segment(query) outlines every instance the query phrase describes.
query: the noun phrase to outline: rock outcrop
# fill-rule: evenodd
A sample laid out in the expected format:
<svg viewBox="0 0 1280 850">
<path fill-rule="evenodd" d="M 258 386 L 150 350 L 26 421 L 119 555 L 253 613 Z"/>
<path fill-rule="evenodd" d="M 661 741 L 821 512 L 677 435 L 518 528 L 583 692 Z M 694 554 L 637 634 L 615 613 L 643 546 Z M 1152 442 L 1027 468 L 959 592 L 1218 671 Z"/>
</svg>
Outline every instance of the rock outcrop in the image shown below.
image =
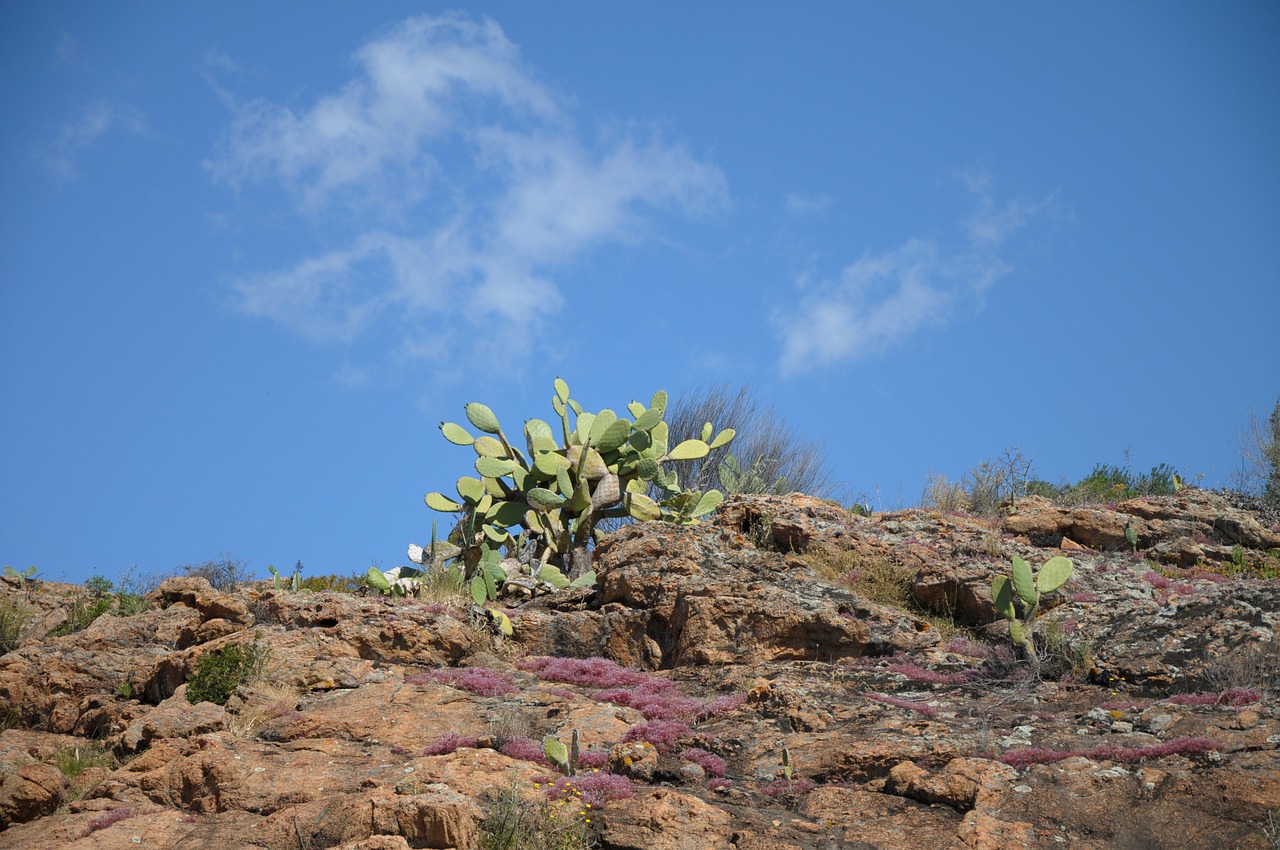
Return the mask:
<svg viewBox="0 0 1280 850">
<path fill-rule="evenodd" d="M 1216 494 L 1193 490 L 1105 507 L 1066 508 L 1030 497 L 999 521 L 916 510 L 862 517 L 808 496 L 733 496 L 700 526 L 632 525 L 612 534 L 594 553 L 599 586 L 541 596 L 507 609 L 515 634 L 505 640 L 465 603 L 288 592 L 261 585 L 223 593 L 197 578 L 168 579 L 149 596 L 150 607 L 129 617 L 107 615 L 68 635 L 65 608 L 81 588 L 47 583 L 0 583 L 0 603 L 35 611 L 21 644 L 0 661 L 0 848 L 343 848 L 478 848 L 499 811 L 549 829 L 554 814 L 606 850 L 836 850 L 840 848 L 1275 848 L 1280 838 L 1280 532 L 1267 517 Z M 1016 657 L 990 600 L 990 583 L 1016 553 L 1036 565 L 1063 553 L 1076 564 L 1071 582 L 1047 598 L 1042 623 L 1043 681 Z M 237 647 L 256 661 L 224 706 L 187 700 L 202 660 Z M 578 777 L 561 779 L 542 753 L 545 735 L 568 741 L 576 730 L 581 752 Z M 871 601 L 857 578 L 873 568 L 902 580 L 915 602 Z"/>
</svg>

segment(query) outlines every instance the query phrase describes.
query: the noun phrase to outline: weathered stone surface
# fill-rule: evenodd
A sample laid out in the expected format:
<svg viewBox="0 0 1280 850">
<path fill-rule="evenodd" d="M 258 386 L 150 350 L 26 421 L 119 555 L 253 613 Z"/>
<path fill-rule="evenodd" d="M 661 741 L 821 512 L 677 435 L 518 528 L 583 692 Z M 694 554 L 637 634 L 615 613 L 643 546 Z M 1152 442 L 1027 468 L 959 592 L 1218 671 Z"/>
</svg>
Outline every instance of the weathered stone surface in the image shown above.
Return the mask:
<svg viewBox="0 0 1280 850">
<path fill-rule="evenodd" d="M 611 804 L 602 816 L 601 834 L 603 845 L 618 850 L 725 850 L 733 846 L 730 816 L 723 811 L 693 796 L 666 789 L 656 789 L 647 793 Z"/>
<path fill-rule="evenodd" d="M 543 737 L 579 738 L 605 777 L 617 798 L 593 805 L 589 830 L 602 848 L 780 850 L 855 848 L 1269 848 L 1262 826 L 1280 796 L 1279 581 L 1260 578 L 1276 531 L 1259 514 L 1215 494 L 1187 492 L 1086 510 L 1020 498 L 1016 515 L 999 521 L 913 510 L 858 517 L 808 496 L 730 498 L 713 521 L 689 529 L 637 525 L 615 534 L 596 551 L 600 587 L 541 596 L 510 610 L 515 639 L 496 642 L 458 606 L 251 587 L 221 594 L 195 578 L 165 583 L 141 615 L 102 618 L 81 633 L 55 638 L 40 630 L 0 661 L 0 703 L 23 728 L 0 731 L 0 810 L 15 821 L 0 833 L 0 848 L 98 850 L 131 847 L 390 850 L 479 846 L 479 823 L 500 789 L 517 788 L 528 807 L 536 807 L 555 775 L 541 755 Z M 989 600 L 991 578 L 1017 553 L 1035 565 L 1064 552 L 1076 563 L 1070 583 L 1046 599 L 1042 623 L 1074 659 L 1046 657 L 1044 682 L 1015 660 Z M 884 561 L 910 576 L 919 603 L 977 628 L 944 637 L 912 611 L 874 604 L 810 569 L 820 551 L 854 564 Z M 231 644 L 258 644 L 266 663 L 223 707 L 187 704 L 182 687 L 200 658 Z M 613 659 L 632 668 L 620 673 L 600 660 L 576 683 L 538 679 L 526 654 Z M 70 784 L 53 765 L 81 743 L 128 757 L 118 766 L 88 767 Z M 23 591 L 0 583 L 0 594 L 19 594 L 52 623 L 77 589 L 40 583 Z M 1117 521 L 1140 530 L 1140 552 L 1115 542 Z M 1243 560 L 1256 576 L 1226 577 Z M 456 665 L 458 674 L 439 681 L 432 673 Z"/>
<path fill-rule="evenodd" d="M 68 785 L 67 780 L 57 768 L 47 764 L 29 764 L 21 767 L 0 781 L 0 830 L 12 823 L 26 823 L 53 812 L 61 802 Z"/>
</svg>

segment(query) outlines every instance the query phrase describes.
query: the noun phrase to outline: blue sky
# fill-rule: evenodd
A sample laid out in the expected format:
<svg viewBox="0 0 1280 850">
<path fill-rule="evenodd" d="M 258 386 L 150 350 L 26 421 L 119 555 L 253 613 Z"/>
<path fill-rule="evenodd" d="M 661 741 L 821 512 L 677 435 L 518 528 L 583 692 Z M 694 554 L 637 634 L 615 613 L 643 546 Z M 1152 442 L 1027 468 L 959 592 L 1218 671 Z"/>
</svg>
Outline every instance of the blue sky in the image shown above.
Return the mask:
<svg viewBox="0 0 1280 850">
<path fill-rule="evenodd" d="M 593 410 L 706 383 L 749 383 L 805 437 L 825 439 L 840 489 L 885 507 L 916 504 L 931 469 L 952 477 L 1016 444 L 1034 457 L 1040 478 L 1078 480 L 1097 463 L 1169 464 L 1218 486 L 1237 468 L 1236 430 L 1280 395 L 1280 7 L 1273 3 L 918 3 L 488 4 L 35 3 L 0 1 L 0 145 L 0 562 L 67 579 L 171 570 L 232 551 L 260 573 L 302 560 L 309 575 L 403 564 L 406 544 L 427 540 L 433 515 L 421 497 L 467 473 L 472 458 L 435 429 L 473 399 L 487 402 L 513 431 L 528 416 L 547 417 L 555 375 Z"/>
</svg>

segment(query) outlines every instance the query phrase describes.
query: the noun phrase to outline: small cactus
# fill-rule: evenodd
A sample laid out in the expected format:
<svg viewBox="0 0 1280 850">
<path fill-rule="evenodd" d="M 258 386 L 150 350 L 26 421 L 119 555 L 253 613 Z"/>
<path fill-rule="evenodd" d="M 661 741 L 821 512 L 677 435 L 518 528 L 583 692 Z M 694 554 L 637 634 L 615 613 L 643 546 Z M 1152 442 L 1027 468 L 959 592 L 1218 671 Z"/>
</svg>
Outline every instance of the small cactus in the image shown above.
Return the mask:
<svg viewBox="0 0 1280 850">
<path fill-rule="evenodd" d="M 34 577 L 37 572 L 37 568 L 33 565 L 28 567 L 25 571 L 20 572 L 13 567 L 6 565 L 3 569 L 4 575 L 17 580 L 20 588 L 25 590 L 27 579 Z"/>
<path fill-rule="evenodd" d="M 1039 659 L 1034 646 L 1033 633 L 1042 595 L 1056 590 L 1068 581 L 1073 571 L 1073 565 L 1070 559 L 1061 556 L 1053 557 L 1042 566 L 1038 574 L 1033 576 L 1031 566 L 1019 556 L 1013 556 L 1010 576 L 998 575 L 994 577 L 991 588 L 992 598 L 998 612 L 1008 620 L 1010 637 L 1014 644 L 1022 648 L 1038 677 L 1040 671 Z M 1015 598 L 1021 602 L 1024 612 L 1022 618 L 1018 616 Z"/>
</svg>

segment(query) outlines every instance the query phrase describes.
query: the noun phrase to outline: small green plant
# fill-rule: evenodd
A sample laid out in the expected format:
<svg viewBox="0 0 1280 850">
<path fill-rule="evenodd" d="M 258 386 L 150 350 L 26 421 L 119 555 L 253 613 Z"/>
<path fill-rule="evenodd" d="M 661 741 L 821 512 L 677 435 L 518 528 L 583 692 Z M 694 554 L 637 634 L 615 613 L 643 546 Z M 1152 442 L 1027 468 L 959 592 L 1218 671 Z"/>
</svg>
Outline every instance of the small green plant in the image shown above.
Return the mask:
<svg viewBox="0 0 1280 850">
<path fill-rule="evenodd" d="M 95 742 L 87 742 L 83 744 L 64 747 L 58 750 L 49 760 L 64 776 L 73 781 L 77 779 L 89 768 L 98 767 L 113 769 L 117 763 L 111 752 Z"/>
<path fill-rule="evenodd" d="M 114 586 L 112 582 L 108 579 L 99 575 L 94 575 L 85 582 L 85 589 L 89 591 L 94 598 L 101 598 L 111 594 Z"/>
<path fill-rule="evenodd" d="M 261 670 L 266 660 L 267 651 L 256 639 L 253 644 L 248 646 L 237 644 L 227 646 L 198 660 L 194 672 L 187 681 L 186 697 L 193 705 L 205 701 L 223 705 L 243 682 Z"/>
<path fill-rule="evenodd" d="M 550 424 L 538 418 L 524 423 L 525 452 L 512 445 L 490 408 L 475 401 L 464 406 L 467 420 L 483 433 L 476 438 L 458 424 L 443 421 L 439 427 L 448 442 L 475 449 L 478 478 L 465 476 L 456 481 L 457 500 L 438 492 L 427 493 L 424 501 L 434 510 L 463 516 L 450 539 L 461 551 L 465 579 L 476 603 L 495 598 L 506 575 L 499 565 L 503 550 L 520 553 L 530 547 L 530 574 L 558 586 L 594 583 L 590 550 L 596 540 L 596 525 L 604 519 L 626 519 L 694 524 L 723 500 L 721 491 L 682 490 L 675 472 L 663 469 L 665 462 L 704 458 L 712 450 L 727 445 L 736 434 L 731 428 L 715 433 L 712 423 L 705 423 L 700 436 L 669 447 L 665 392 L 656 392 L 648 406 L 632 401 L 627 408 L 634 421 L 607 409 L 591 414 L 570 397 L 568 385 L 557 377 L 551 404 L 560 421 L 562 445 Z M 647 494 L 653 487 L 657 499 Z"/>
<path fill-rule="evenodd" d="M 1012 559 L 1012 567 L 1010 576 L 998 575 L 993 578 L 991 592 L 996 609 L 1008 621 L 1010 637 L 1014 644 L 1022 648 L 1036 675 L 1040 675 L 1040 664 L 1034 641 L 1034 633 L 1041 597 L 1059 588 L 1069 580 L 1074 567 L 1070 559 L 1058 555 L 1048 560 L 1034 577 L 1030 565 L 1016 554 Z M 1018 617 L 1016 601 L 1022 603 L 1023 615 Z"/>
<path fill-rule="evenodd" d="M 784 779 L 789 783 L 792 779 L 793 773 L 789 750 L 785 745 L 782 749 L 781 758 L 782 774 Z"/>
<path fill-rule="evenodd" d="M 13 567 L 6 565 L 3 569 L 4 575 L 17 580 L 20 589 L 25 590 L 27 580 L 35 576 L 38 568 L 33 565 L 28 567 L 25 571 L 20 572 Z"/>
<path fill-rule="evenodd" d="M 593 845 L 590 833 L 592 808 L 570 791 L 567 799 L 549 800 L 538 786 L 533 788 L 523 787 L 515 778 L 488 801 L 485 807 L 485 815 L 480 825 L 480 847 L 484 850 L 586 850 Z"/>
<path fill-rule="evenodd" d="M 1136 553 L 1138 548 L 1139 538 L 1138 533 L 1131 523 L 1126 522 L 1124 531 L 1125 539 L 1131 545 L 1132 551 Z"/>
<path fill-rule="evenodd" d="M 114 597 L 109 594 L 100 596 L 88 595 L 77 592 L 70 597 L 66 620 L 51 632 L 51 636 L 63 636 L 76 633 L 85 629 L 101 616 L 111 610 L 115 603 Z"/>
<path fill-rule="evenodd" d="M 294 570 L 290 577 L 286 578 L 276 570 L 273 565 L 268 565 L 268 571 L 272 576 L 275 589 L 287 589 L 294 592 L 299 592 L 302 588 L 301 572 L 303 571 L 302 563 L 300 560 L 296 562 Z"/>
<path fill-rule="evenodd" d="M 118 687 L 116 693 L 118 698 L 125 700 L 131 700 L 134 695 L 134 691 L 132 683 L 126 679 Z"/>
<path fill-rule="evenodd" d="M 34 611 L 18 602 L 7 599 L 0 599 L 0 656 L 17 648 L 27 625 L 33 619 Z"/>
</svg>

